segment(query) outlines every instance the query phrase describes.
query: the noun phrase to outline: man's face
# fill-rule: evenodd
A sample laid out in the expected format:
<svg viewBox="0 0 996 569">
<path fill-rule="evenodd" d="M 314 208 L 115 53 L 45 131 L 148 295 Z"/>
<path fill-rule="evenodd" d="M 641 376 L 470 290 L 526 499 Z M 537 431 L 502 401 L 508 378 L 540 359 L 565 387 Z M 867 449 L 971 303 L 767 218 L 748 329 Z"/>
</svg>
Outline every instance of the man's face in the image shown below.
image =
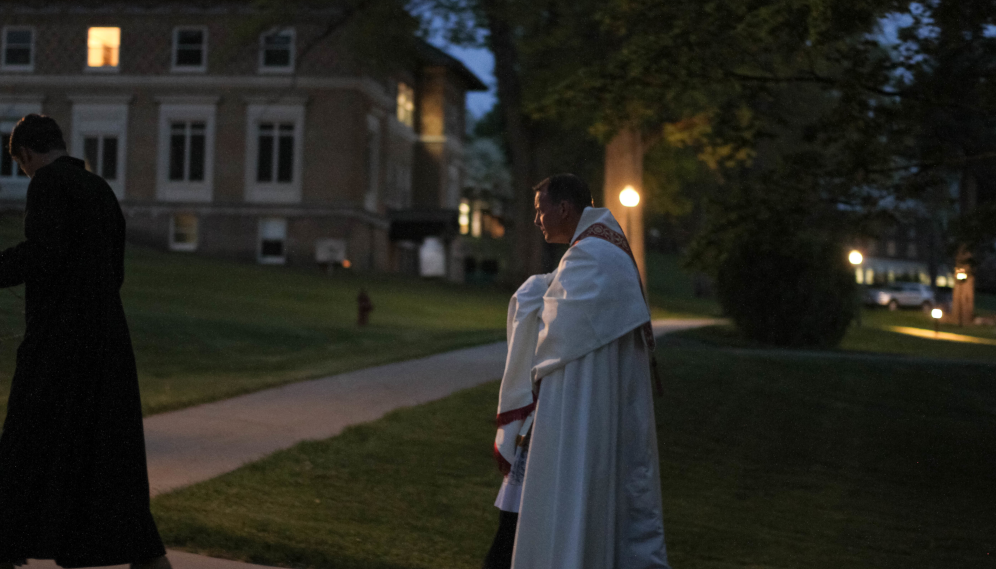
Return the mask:
<svg viewBox="0 0 996 569">
<path fill-rule="evenodd" d="M 37 168 L 35 161 L 36 155 L 28 149 L 21 147 L 12 156 L 13 160 L 17 163 L 21 170 L 30 178 L 32 178 Z"/>
<path fill-rule="evenodd" d="M 563 201 L 554 205 L 545 187 L 535 193 L 534 203 L 535 207 L 535 217 L 534 222 L 542 231 L 547 243 L 568 244 L 576 228 L 570 222 L 570 206 L 568 202 Z"/>
</svg>

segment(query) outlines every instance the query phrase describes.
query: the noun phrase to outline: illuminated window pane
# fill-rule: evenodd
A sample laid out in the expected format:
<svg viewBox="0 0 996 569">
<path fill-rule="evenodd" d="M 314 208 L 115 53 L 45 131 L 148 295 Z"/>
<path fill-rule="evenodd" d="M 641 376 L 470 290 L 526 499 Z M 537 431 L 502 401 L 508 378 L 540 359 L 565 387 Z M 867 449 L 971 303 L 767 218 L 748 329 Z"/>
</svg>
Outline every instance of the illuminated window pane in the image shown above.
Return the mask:
<svg viewBox="0 0 996 569">
<path fill-rule="evenodd" d="M 399 83 L 398 87 L 397 104 L 397 117 L 398 121 L 410 127 L 414 126 L 414 92 L 412 88 L 403 83 Z"/>
<path fill-rule="evenodd" d="M 93 68 L 108 67 L 117 67 L 119 60 L 120 36 L 120 28 L 112 27 L 103 28 L 99 27 L 89 28 L 88 39 L 88 66 Z"/>
<path fill-rule="evenodd" d="M 459 216 L 460 234 L 467 235 L 470 231 L 470 215 L 471 211 L 470 206 L 467 200 L 462 200 L 459 206 Z"/>
</svg>

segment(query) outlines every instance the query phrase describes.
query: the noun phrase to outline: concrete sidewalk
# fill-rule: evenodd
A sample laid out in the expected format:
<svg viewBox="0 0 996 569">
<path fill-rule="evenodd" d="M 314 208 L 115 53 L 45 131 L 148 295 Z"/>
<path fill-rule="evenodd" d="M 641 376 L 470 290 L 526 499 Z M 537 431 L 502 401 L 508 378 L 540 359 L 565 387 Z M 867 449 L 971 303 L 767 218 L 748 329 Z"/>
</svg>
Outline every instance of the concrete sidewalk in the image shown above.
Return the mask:
<svg viewBox="0 0 996 569">
<path fill-rule="evenodd" d="M 457 391 L 502 378 L 506 345 L 500 342 L 288 385 L 147 418 L 144 422 L 151 492 L 153 496 L 218 476 L 304 440 L 319 440 L 334 436 L 348 426 L 375 420 L 395 409 L 440 399 Z M 170 550 L 168 556 L 175 569 L 251 569 L 258 566 Z M 656 335 L 714 324 L 716 320 L 658 320 L 653 322 Z M 30 569 L 55 569 L 53 561 L 30 561 Z"/>
</svg>

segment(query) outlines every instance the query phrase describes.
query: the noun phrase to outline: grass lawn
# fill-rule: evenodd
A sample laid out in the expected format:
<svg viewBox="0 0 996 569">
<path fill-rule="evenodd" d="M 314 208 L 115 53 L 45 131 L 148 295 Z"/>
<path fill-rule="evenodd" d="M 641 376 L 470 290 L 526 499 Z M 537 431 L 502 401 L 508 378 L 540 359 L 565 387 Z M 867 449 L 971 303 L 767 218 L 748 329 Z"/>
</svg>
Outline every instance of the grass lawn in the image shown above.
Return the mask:
<svg viewBox="0 0 996 569">
<path fill-rule="evenodd" d="M 348 274 L 329 277 L 315 271 L 229 262 L 129 246 L 126 261 L 126 282 L 122 291 L 137 359 L 145 414 L 150 414 L 223 398 L 284 383 L 504 339 L 508 294 L 495 288 L 458 286 L 400 276 Z M 0 290 L 0 337 L 13 336 L 0 342 L 0 419 L 4 413 L 19 335 L 23 330 L 23 300 Z M 375 306 L 368 328 L 356 328 L 356 295 L 361 287 L 366 288 Z M 0 246 L 7 247 L 21 240 L 20 216 L 0 216 Z M 23 286 L 12 291 L 23 297 Z"/>
<path fill-rule="evenodd" d="M 695 297 L 692 276 L 682 267 L 679 255 L 662 253 L 655 251 L 646 251 L 646 263 L 648 292 L 654 318 L 682 318 L 713 317 L 720 316 L 720 305 L 713 299 Z"/>
<path fill-rule="evenodd" d="M 666 531 L 672 565 L 679 568 L 882 568 L 991 566 L 996 551 L 993 473 L 996 469 L 996 387 L 991 366 L 781 358 L 770 353 L 736 354 L 705 348 L 669 346 L 660 351 L 666 394 L 657 404 Z M 255 562 L 293 567 L 478 568 L 497 523 L 492 503 L 500 480 L 491 457 L 497 384 L 487 384 L 423 406 L 396 411 L 380 421 L 352 428 L 329 440 L 305 443 L 219 478 L 154 499 L 153 510 L 170 547 Z"/>
</svg>

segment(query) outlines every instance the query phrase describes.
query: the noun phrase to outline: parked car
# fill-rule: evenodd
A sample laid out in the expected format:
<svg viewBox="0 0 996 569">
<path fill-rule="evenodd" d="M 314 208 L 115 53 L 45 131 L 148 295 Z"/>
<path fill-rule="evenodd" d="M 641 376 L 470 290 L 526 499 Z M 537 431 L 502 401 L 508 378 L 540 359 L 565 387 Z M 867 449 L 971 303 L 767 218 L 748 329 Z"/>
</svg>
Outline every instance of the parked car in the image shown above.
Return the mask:
<svg viewBox="0 0 996 569">
<path fill-rule="evenodd" d="M 925 309 L 932 309 L 937 303 L 933 290 L 930 285 L 919 283 L 908 283 L 898 282 L 882 287 L 872 287 L 867 289 L 865 300 L 867 304 L 886 307 L 890 310 L 896 310 L 902 307 L 917 307 Z"/>
</svg>

